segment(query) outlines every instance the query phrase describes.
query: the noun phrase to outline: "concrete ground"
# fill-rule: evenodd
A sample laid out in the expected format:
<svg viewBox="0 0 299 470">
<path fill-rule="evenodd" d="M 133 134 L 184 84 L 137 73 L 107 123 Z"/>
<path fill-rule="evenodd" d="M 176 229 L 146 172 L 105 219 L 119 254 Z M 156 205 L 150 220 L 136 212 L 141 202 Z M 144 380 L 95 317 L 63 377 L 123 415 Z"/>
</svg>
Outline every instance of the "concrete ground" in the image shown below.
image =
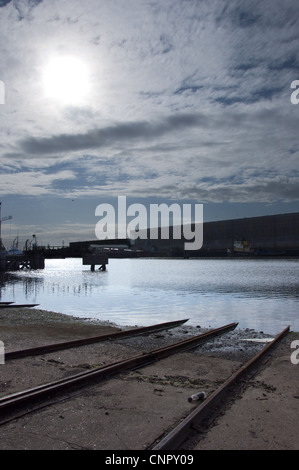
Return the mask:
<svg viewBox="0 0 299 470">
<path fill-rule="evenodd" d="M 220 415 L 214 424 L 207 433 L 194 439 L 192 447 L 195 450 L 299 450 L 299 364 L 291 363 L 291 354 L 297 352 L 290 347 L 292 342 L 299 339 L 299 334 L 291 333 L 285 337 L 271 353 L 267 361 L 260 370 L 250 381 L 241 394 L 230 403 L 225 413 Z"/>
<path fill-rule="evenodd" d="M 208 394 L 214 390 L 245 362 L 246 348 L 252 346 L 244 341 L 244 348 L 228 354 L 222 343 L 212 344 L 192 352 L 180 353 L 139 369 L 120 374 L 63 396 L 59 396 L 32 408 L 23 408 L 15 419 L 0 424 L 0 450 L 32 449 L 55 450 L 87 449 L 102 450 L 143 450 L 151 448 L 157 439 L 169 431 L 196 406 L 196 402 L 190 403 L 187 398 L 202 389 Z M 197 435 L 185 445 L 185 449 L 199 450 L 210 449 L 298 449 L 299 381 L 299 366 L 291 363 L 291 342 L 299 338 L 299 334 L 290 333 L 273 351 L 268 361 L 237 398 L 232 398 L 227 409 L 206 432 Z M 115 361 L 130 357 L 180 339 L 172 331 L 139 338 L 101 343 L 35 357 L 14 360 L 1 365 L 0 397 L 12 393 Z M 0 309 L 0 338 L 4 343 L 7 351 L 47 343 L 106 333 L 118 329 L 108 325 L 95 325 L 81 320 L 41 311 L 17 311 Z"/>
</svg>

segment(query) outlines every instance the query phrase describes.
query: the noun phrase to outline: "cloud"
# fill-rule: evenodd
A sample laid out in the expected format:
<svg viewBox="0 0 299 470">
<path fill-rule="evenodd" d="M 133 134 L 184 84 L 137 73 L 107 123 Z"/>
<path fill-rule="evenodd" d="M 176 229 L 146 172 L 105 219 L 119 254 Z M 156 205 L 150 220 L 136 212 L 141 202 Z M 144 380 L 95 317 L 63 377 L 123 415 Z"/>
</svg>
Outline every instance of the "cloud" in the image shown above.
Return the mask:
<svg viewBox="0 0 299 470">
<path fill-rule="evenodd" d="M 298 201 L 298 106 L 291 105 L 291 81 L 299 79 L 298 39 L 299 4 L 293 0 L 279 1 L 201 0 L 166 0 L 162 2 L 107 0 L 72 1 L 0 0 L 0 80 L 5 84 L 6 102 L 0 108 L 0 149 L 1 169 L 0 180 L 2 197 L 18 194 L 40 197 L 81 198 L 114 197 L 119 194 L 146 198 L 155 197 L 212 202 L 289 201 Z M 55 56 L 72 55 L 85 61 L 90 73 L 90 92 L 82 106 L 66 105 L 44 98 L 42 75 L 49 58 Z"/>
<path fill-rule="evenodd" d="M 5 6 L 13 0 L 0 0 L 0 8 Z"/>
<path fill-rule="evenodd" d="M 56 182 L 60 182 L 63 181 L 65 185 L 70 180 L 74 179 L 75 177 L 74 173 L 70 170 L 59 171 L 61 172 L 50 173 L 46 173 L 42 171 L 16 171 L 13 173 L 0 174 L 0 193 L 3 195 L 15 194 L 43 196 L 44 195 L 51 194 Z"/>
<path fill-rule="evenodd" d="M 206 127 L 206 121 L 204 116 L 200 114 L 181 114 L 167 117 L 164 121 L 153 123 L 143 121 L 137 122 L 120 123 L 99 129 L 93 129 L 83 134 L 64 134 L 43 138 L 28 137 L 20 142 L 20 149 L 30 155 L 37 155 L 58 154 L 63 152 L 96 149 L 109 145 L 113 145 L 124 141 L 147 140 L 161 137 L 167 134 L 198 126 L 202 127 Z"/>
<path fill-rule="evenodd" d="M 144 197 L 159 194 L 163 197 L 185 199 L 202 196 L 205 200 L 218 201 L 225 200 L 240 201 L 243 196 L 245 202 L 257 195 L 262 201 L 277 200 L 278 196 L 285 200 L 298 197 L 298 193 L 289 184 L 287 193 L 280 183 L 272 184 L 277 174 L 285 178 L 295 177 L 294 169 L 298 156 L 298 147 L 294 145 L 297 132 L 296 122 L 281 115 L 280 110 L 256 109 L 247 114 L 237 109 L 231 108 L 225 112 L 224 123 L 222 113 L 185 113 L 167 116 L 157 121 L 125 122 L 75 135 L 63 134 L 40 139 L 28 137 L 20 142 L 19 154 L 27 155 L 28 160 L 23 159 L 23 173 L 27 160 L 33 167 L 40 166 L 43 159 L 44 169 L 25 173 L 26 195 L 31 191 L 35 194 L 39 187 L 44 194 L 60 194 L 65 197 L 76 196 L 95 196 L 99 194 L 126 194 L 132 196 L 143 193 Z M 3 186 L 4 190 L 13 181 L 10 176 Z M 41 176 L 39 181 L 33 177 L 34 173 Z M 7 168 L 7 172 L 11 172 L 12 162 Z M 18 190 L 14 186 L 13 193 Z"/>
<path fill-rule="evenodd" d="M 44 0 L 0 0 L 0 8 L 4 7 L 10 3 L 12 4 L 17 14 L 17 17 L 18 21 L 22 21 L 25 17 L 29 17 L 31 10 L 41 3 Z"/>
<path fill-rule="evenodd" d="M 284 178 L 277 177 L 273 178 L 259 178 L 247 180 L 237 184 L 233 182 L 223 182 L 200 184 L 197 186 L 189 189 L 189 198 L 195 198 L 201 201 L 224 202 L 241 202 L 245 203 L 252 202 L 273 202 L 273 200 L 280 201 L 282 200 L 288 202 L 299 199 L 299 177 L 295 178 Z"/>
</svg>

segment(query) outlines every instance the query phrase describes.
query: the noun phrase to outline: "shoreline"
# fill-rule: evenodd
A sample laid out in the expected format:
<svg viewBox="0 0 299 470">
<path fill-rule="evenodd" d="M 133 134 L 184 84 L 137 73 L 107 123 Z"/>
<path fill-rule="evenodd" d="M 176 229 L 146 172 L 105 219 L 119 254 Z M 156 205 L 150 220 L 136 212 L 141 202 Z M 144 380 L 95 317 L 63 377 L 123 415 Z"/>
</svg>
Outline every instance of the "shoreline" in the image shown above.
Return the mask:
<svg viewBox="0 0 299 470">
<path fill-rule="evenodd" d="M 26 344 L 30 342 L 32 346 L 37 345 L 44 340 L 46 345 L 48 334 L 50 343 L 53 337 L 71 339 L 75 337 L 98 335 L 135 328 L 144 325 L 118 325 L 112 322 L 99 320 L 87 317 L 77 317 L 35 307 L 33 308 L 0 308 L 0 320 L 1 328 L 0 339 L 5 343 L 7 338 L 10 337 L 10 350 L 13 344 L 20 344 L 21 336 Z M 203 354 L 212 354 L 216 357 L 229 359 L 246 360 L 255 354 L 274 336 L 263 332 L 248 328 L 241 328 L 237 326 L 234 330 L 213 339 L 194 350 Z M 187 321 L 182 326 L 149 336 L 141 335 L 125 341 L 137 344 L 140 349 L 144 348 L 148 350 L 157 348 L 195 336 L 199 335 L 213 329 L 213 326 L 204 327 L 189 325 Z M 16 338 L 14 332 L 15 328 L 19 329 Z M 15 340 L 20 336 L 19 341 Z"/>
</svg>

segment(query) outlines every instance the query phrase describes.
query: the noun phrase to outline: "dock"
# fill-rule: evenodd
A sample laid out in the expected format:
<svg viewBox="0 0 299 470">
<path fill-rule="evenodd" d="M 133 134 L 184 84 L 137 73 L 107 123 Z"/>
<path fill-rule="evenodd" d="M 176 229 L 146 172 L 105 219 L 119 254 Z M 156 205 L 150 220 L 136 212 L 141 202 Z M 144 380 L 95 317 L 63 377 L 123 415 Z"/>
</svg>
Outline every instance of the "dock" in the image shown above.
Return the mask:
<svg viewBox="0 0 299 470">
<path fill-rule="evenodd" d="M 83 256 L 82 263 L 84 265 L 89 265 L 91 270 L 91 271 L 95 271 L 95 269 L 96 265 L 100 265 L 99 270 L 104 271 L 106 271 L 106 266 L 108 263 L 108 255 L 103 254 L 91 253 L 92 254 L 87 254 Z"/>
<path fill-rule="evenodd" d="M 45 256 L 43 252 L 36 250 L 37 251 L 31 250 L 33 251 L 25 251 L 20 254 L 3 254 L 1 261 L 1 272 L 6 271 L 33 270 L 39 270 L 45 268 Z M 82 254 L 82 264 L 90 266 L 91 271 L 95 271 L 97 264 L 99 267 L 98 269 L 102 271 L 106 271 L 106 266 L 109 262 L 107 254 L 101 253 L 91 253 L 87 254 Z"/>
<path fill-rule="evenodd" d="M 26 251 L 20 254 L 7 254 L 5 258 L 5 271 L 15 271 L 29 269 L 37 270 L 38 269 L 44 269 L 45 265 L 45 258 L 42 254 L 37 251 Z"/>
</svg>

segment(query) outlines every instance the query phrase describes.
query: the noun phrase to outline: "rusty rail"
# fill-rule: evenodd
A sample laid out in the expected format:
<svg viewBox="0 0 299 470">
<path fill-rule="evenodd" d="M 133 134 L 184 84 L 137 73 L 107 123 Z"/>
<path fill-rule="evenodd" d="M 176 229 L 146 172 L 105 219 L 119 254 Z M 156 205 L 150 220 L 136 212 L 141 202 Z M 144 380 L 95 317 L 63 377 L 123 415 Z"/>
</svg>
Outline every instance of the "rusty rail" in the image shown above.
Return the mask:
<svg viewBox="0 0 299 470">
<path fill-rule="evenodd" d="M 37 306 L 40 304 L 20 304 L 6 303 L 2 303 L 4 304 L 0 304 L 0 308 L 28 308 Z"/>
<path fill-rule="evenodd" d="M 198 427 L 211 413 L 215 412 L 215 408 L 228 396 L 230 388 L 247 373 L 255 367 L 256 367 L 261 358 L 281 339 L 289 332 L 290 327 L 289 326 L 280 333 L 257 354 L 238 370 L 206 399 L 203 403 L 196 407 L 186 418 L 158 443 L 151 450 L 172 450 L 179 449 L 179 447 L 188 437 L 194 428 Z"/>
<path fill-rule="evenodd" d="M 194 348 L 216 336 L 221 335 L 236 328 L 237 323 L 232 323 L 205 333 L 171 345 L 169 346 L 153 350 L 147 353 L 121 361 L 120 361 L 88 371 L 83 372 L 67 378 L 52 382 L 19 392 L 0 398 L 0 410 L 2 414 L 20 406 L 26 403 L 32 404 L 35 400 L 46 399 L 51 397 L 59 393 L 63 393 L 75 387 L 86 385 L 90 382 L 102 380 L 108 377 L 127 370 L 144 366 L 155 361 L 179 352 Z"/>
<path fill-rule="evenodd" d="M 49 344 L 21 350 L 10 351 L 5 354 L 5 361 L 31 356 L 50 353 L 51 352 L 63 350 L 109 340 L 113 340 L 131 337 L 134 336 L 171 329 L 180 326 L 188 321 L 187 319 L 177 321 L 167 322 L 146 327 L 141 327 L 103 335 L 90 337 L 64 342 Z"/>
</svg>

